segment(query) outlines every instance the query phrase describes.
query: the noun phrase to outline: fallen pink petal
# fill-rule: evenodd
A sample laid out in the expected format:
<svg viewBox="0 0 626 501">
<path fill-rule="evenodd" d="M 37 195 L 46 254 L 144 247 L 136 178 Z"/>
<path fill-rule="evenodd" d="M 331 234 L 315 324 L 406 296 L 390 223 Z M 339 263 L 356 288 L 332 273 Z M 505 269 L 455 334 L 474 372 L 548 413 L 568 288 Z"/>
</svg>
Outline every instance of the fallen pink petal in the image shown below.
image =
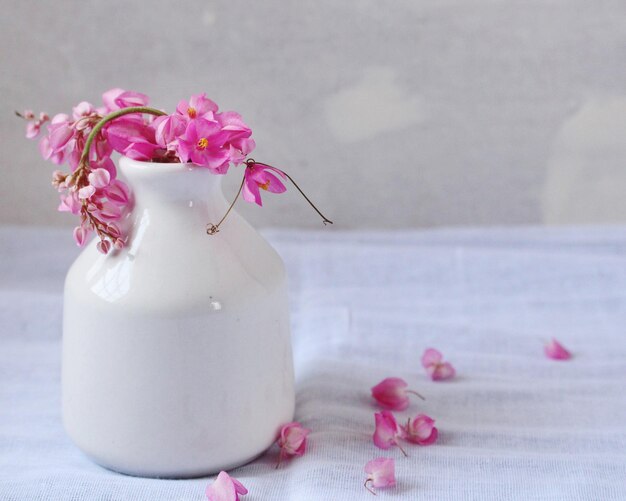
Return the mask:
<svg viewBox="0 0 626 501">
<path fill-rule="evenodd" d="M 415 444 L 424 446 L 433 444 L 438 439 L 438 430 L 434 425 L 435 421 L 430 417 L 424 414 L 418 414 L 412 419 L 408 419 L 407 425 L 402 427 L 403 437 L 407 441 Z"/>
<path fill-rule="evenodd" d="M 283 459 L 296 456 L 301 456 L 305 453 L 307 444 L 307 438 L 311 430 L 303 427 L 299 422 L 292 422 L 282 426 L 280 430 L 279 437 L 277 442 L 280 449 L 280 453 L 277 466 L 281 463 Z"/>
<path fill-rule="evenodd" d="M 554 338 L 544 346 L 544 351 L 546 356 L 551 359 L 556 360 L 568 360 L 572 358 L 572 354 L 555 339 Z"/>
<path fill-rule="evenodd" d="M 245 495 L 249 492 L 238 480 L 230 476 L 226 472 L 221 471 L 214 482 L 206 487 L 206 496 L 209 501 L 239 501 L 240 497 Z"/>
<path fill-rule="evenodd" d="M 369 461 L 365 466 L 365 472 L 368 474 L 364 485 L 367 490 L 374 494 L 376 494 L 372 488 L 381 488 L 392 487 L 396 485 L 395 470 L 395 462 L 393 458 L 388 458 L 382 457 Z"/>
<path fill-rule="evenodd" d="M 375 430 L 373 436 L 373 441 L 376 446 L 382 449 L 386 450 L 396 445 L 406 457 L 406 453 L 399 443 L 399 440 L 402 435 L 402 431 L 398 425 L 394 415 L 388 411 L 383 411 L 379 413 L 375 413 Z"/>
<path fill-rule="evenodd" d="M 438 381 L 450 379 L 455 376 L 456 372 L 453 366 L 448 362 L 443 362 L 443 355 L 437 350 L 433 348 L 427 348 L 424 353 L 421 360 L 422 364 L 430 378 L 434 381 Z"/>
<path fill-rule="evenodd" d="M 408 385 L 404 379 L 395 377 L 390 377 L 383 380 L 375 386 L 371 388 L 372 395 L 376 402 L 382 407 L 386 409 L 400 411 L 405 410 L 409 405 L 409 393 L 416 395 L 420 398 L 425 399 L 415 391 L 407 389 Z"/>
</svg>

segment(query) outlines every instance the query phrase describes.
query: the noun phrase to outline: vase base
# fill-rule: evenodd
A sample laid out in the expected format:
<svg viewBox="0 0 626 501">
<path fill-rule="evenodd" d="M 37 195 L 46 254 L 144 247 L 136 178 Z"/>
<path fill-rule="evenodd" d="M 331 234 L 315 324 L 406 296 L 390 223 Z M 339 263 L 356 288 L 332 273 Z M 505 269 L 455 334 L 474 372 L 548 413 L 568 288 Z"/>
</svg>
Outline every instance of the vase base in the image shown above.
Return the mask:
<svg viewBox="0 0 626 501">
<path fill-rule="evenodd" d="M 215 467 L 200 467 L 192 469 L 177 470 L 173 470 L 165 472 L 139 468 L 125 467 L 109 464 L 94 457 L 86 453 L 84 453 L 87 458 L 99 466 L 107 470 L 124 475 L 133 477 L 174 480 L 190 479 L 206 477 L 216 475 L 221 471 L 229 471 L 247 464 L 264 455 L 266 451 L 265 450 L 246 459 Z"/>
</svg>

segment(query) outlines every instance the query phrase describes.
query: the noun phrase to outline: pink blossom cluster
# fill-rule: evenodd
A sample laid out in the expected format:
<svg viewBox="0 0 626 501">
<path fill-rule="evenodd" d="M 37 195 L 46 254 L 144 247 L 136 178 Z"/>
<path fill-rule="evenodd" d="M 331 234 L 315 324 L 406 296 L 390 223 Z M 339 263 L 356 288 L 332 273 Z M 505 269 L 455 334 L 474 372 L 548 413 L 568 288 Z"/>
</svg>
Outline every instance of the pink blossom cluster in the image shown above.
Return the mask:
<svg viewBox="0 0 626 501">
<path fill-rule="evenodd" d="M 110 126 L 109 138 L 114 149 L 131 158 L 143 161 L 170 161 L 188 163 L 207 168 L 217 174 L 226 174 L 230 164 L 239 165 L 254 148 L 255 143 L 251 136 L 251 130 L 243 121 L 237 112 L 219 112 L 217 104 L 202 94 L 192 96 L 189 100 L 181 100 L 173 114 L 159 116 L 145 126 L 138 124 L 134 127 L 128 127 L 127 124 L 116 122 Z"/>
<path fill-rule="evenodd" d="M 84 101 L 74 107 L 71 114 L 58 114 L 51 118 L 42 112 L 37 119 L 30 109 L 19 115 L 27 121 L 26 136 L 31 139 L 38 138 L 45 123 L 48 129 L 39 142 L 39 148 L 43 158 L 58 165 L 67 164 L 71 172 L 54 171 L 53 186 L 60 192 L 61 202 L 57 210 L 79 215 L 80 223 L 73 231 L 76 244 L 83 246 L 94 231 L 100 239 L 98 249 L 105 254 L 113 247 L 119 249 L 125 246 L 127 238 L 122 231 L 120 223 L 131 208 L 132 198 L 128 186 L 117 178 L 116 168 L 111 158 L 113 151 L 140 161 L 190 163 L 209 170 L 216 174 L 226 174 L 230 164 L 240 165 L 255 146 L 250 130 L 239 114 L 231 111 L 219 112 L 217 105 L 204 94 L 194 95 L 188 100 L 181 100 L 174 113 L 170 115 L 148 107 L 149 99 L 145 94 L 114 88 L 102 94 L 102 105 L 98 107 Z M 279 194 L 286 188 L 272 172 L 284 177 L 283 172 L 263 164 L 257 165 L 253 163 L 246 168 L 243 198 L 261 205 L 260 188 Z M 91 132 L 95 134 L 89 148 L 89 152 L 85 152 Z M 141 108 L 134 112 L 128 108 Z"/>
</svg>

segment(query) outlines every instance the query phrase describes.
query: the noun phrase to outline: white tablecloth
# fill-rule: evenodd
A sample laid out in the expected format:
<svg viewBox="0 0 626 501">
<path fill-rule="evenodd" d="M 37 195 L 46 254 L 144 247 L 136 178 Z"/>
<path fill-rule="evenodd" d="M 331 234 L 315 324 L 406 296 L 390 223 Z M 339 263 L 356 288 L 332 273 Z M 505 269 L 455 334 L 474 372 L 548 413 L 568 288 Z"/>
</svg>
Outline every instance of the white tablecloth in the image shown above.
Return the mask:
<svg viewBox="0 0 626 501">
<path fill-rule="evenodd" d="M 297 419 L 313 430 L 308 453 L 275 471 L 275 451 L 231 473 L 251 490 L 245 500 L 336 500 L 371 499 L 362 486 L 366 461 L 381 456 L 396 457 L 397 488 L 379 492 L 380 499 L 494 500 L 626 500 L 626 228 L 580 228 L 423 231 L 411 233 L 265 232 L 286 261 L 289 270 L 297 386 Z M 1 230 L 0 437 L 0 500 L 202 500 L 209 479 L 176 481 L 133 478 L 107 471 L 90 462 L 65 436 L 60 421 L 60 348 L 62 285 L 64 273 L 77 253 L 68 231 L 7 228 Z M 411 413 L 424 412 L 436 419 L 441 439 L 430 447 L 410 446 L 407 460 L 397 450 L 381 451 L 372 446 L 373 407 L 368 389 L 387 375 L 403 377 L 428 400 L 411 404 Z M 439 384 L 427 380 L 419 362 L 423 349 L 436 346 L 457 368 L 456 380 Z M 541 347 L 554 335 L 575 354 L 573 360 L 559 363 L 545 358 Z"/>
</svg>

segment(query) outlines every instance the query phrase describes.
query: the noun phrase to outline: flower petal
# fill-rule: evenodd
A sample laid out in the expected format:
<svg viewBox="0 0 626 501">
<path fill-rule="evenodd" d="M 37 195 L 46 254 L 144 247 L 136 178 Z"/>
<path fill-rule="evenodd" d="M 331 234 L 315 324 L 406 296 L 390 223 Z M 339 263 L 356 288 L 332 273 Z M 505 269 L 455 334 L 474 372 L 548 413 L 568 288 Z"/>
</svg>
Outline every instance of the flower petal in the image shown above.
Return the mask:
<svg viewBox="0 0 626 501">
<path fill-rule="evenodd" d="M 550 342 L 545 345 L 544 350 L 546 356 L 551 359 L 556 360 L 567 360 L 572 357 L 571 353 L 564 347 L 555 339 L 553 338 Z"/>
<path fill-rule="evenodd" d="M 441 352 L 433 348 L 427 348 L 423 354 L 421 360 L 423 367 L 426 368 L 431 365 L 439 363 L 443 359 Z"/>
</svg>

